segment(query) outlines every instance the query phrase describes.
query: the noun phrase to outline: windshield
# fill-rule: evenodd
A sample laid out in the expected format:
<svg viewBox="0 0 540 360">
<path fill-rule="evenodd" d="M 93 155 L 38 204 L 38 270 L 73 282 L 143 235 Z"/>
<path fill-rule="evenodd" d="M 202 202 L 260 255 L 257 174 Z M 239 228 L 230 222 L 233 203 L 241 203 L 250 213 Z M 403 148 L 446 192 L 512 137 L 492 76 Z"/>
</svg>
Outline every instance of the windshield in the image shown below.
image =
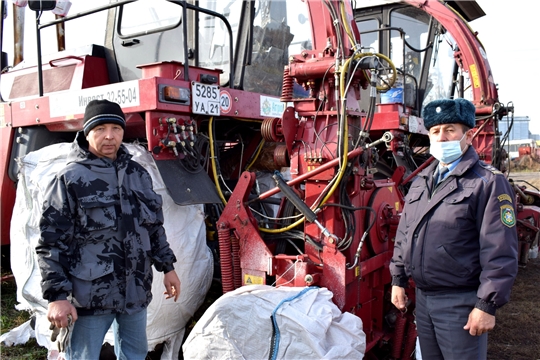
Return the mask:
<svg viewBox="0 0 540 360">
<path fill-rule="evenodd" d="M 16 66 L 19 62 L 27 60 L 31 63 L 35 63 L 37 56 L 36 33 L 36 13 L 27 6 L 17 6 L 7 7 L 7 13 L 2 30 L 2 50 L 8 54 L 8 63 Z M 93 44 L 103 45 L 106 35 L 106 23 L 107 11 L 102 11 L 81 17 L 65 23 L 65 49 L 71 49 Z M 51 26 L 41 30 L 41 47 L 43 55 L 54 54 L 59 51 L 55 27 Z M 94 0 L 90 1 L 72 1 L 68 15 L 80 13 L 99 6 L 107 5 L 110 0 Z M 44 11 L 40 16 L 40 23 L 44 24 L 55 20 L 55 15 L 50 11 Z M 16 49 L 20 51 L 20 59 L 14 60 Z M 13 32 L 16 27 L 20 32 L 18 38 Z M 15 37 L 20 42 L 14 43 Z M 3 5 L 8 2 L 2 1 Z"/>
<path fill-rule="evenodd" d="M 305 49 L 311 49 L 311 31 L 308 21 L 301 22 L 306 14 L 301 10 L 307 10 L 306 6 L 299 1 L 258 1 L 254 24 L 254 34 L 251 66 L 247 67 L 244 88 L 248 91 L 256 91 L 273 95 L 280 96 L 282 87 L 284 66 L 288 64 L 288 57 L 292 54 L 298 54 Z"/>
<path fill-rule="evenodd" d="M 252 39 L 251 44 L 247 40 L 247 28 L 243 34 L 238 34 L 242 21 L 241 16 L 249 16 L 249 3 L 241 0 L 225 1 L 215 1 L 201 0 L 199 5 L 222 14 L 227 18 L 232 28 L 235 47 L 241 44 L 248 46 L 246 59 L 237 59 L 246 65 L 243 82 L 243 89 L 272 95 L 279 96 L 281 91 L 284 66 L 288 64 L 288 55 L 297 54 L 306 49 L 311 49 L 311 31 L 308 19 L 307 6 L 300 1 L 274 1 L 260 0 L 255 2 Z M 222 85 L 228 82 L 228 76 L 230 63 L 229 54 L 229 35 L 223 22 L 218 18 L 200 13 L 199 48 L 199 60 L 202 67 L 223 69 L 224 73 L 221 78 Z"/>
<path fill-rule="evenodd" d="M 426 96 L 424 100 L 424 104 L 432 100 L 443 98 L 461 97 L 453 86 L 457 82 L 455 71 L 456 63 L 455 54 L 460 51 L 456 42 L 449 33 L 440 33 L 435 37 L 433 58 L 429 67 L 429 75 L 428 86 L 426 90 Z M 462 97 L 469 100 L 473 101 L 473 94 L 471 86 L 470 73 L 460 68 L 458 76 L 463 76 L 463 87 L 464 93 Z"/>
<path fill-rule="evenodd" d="M 183 34 L 182 8 L 178 3 L 160 0 L 140 0 L 122 6 L 122 13 L 114 29 L 107 27 L 107 11 L 103 11 L 66 22 L 66 49 L 75 49 L 73 53 L 80 54 L 76 49 L 82 45 L 96 44 L 114 51 L 119 79 L 125 81 L 141 78 L 141 65 L 164 61 L 189 62 L 193 65 L 210 69 L 221 69 L 220 82 L 222 86 L 228 85 L 232 65 L 236 66 L 235 77 L 235 85 L 244 90 L 280 96 L 283 79 L 283 71 L 288 62 L 289 56 L 312 48 L 312 33 L 306 3 L 300 0 L 280 1 L 258 0 L 253 1 L 233 0 L 226 1 L 208 0 L 198 0 L 198 6 L 223 15 L 229 23 L 232 31 L 233 56 L 237 56 L 236 62 L 231 60 L 231 36 L 225 23 L 220 17 L 192 10 L 187 11 L 188 35 Z M 55 28 L 51 26 L 42 31 L 42 52 L 46 61 L 48 52 L 56 56 Z M 87 11 L 90 4 L 83 8 L 79 2 L 74 2 L 70 15 L 80 11 Z M 53 13 L 47 12 L 42 15 L 42 22 L 53 21 Z M 31 45 L 29 53 L 35 57 L 36 42 L 32 39 L 26 43 Z M 26 27 L 35 26 L 33 22 L 34 13 L 28 13 Z M 184 43 L 188 43 L 188 60 L 184 55 Z M 30 28 L 24 35 L 35 35 L 35 29 Z M 95 4 L 104 5 L 109 0 L 96 0 Z M 4 48 L 14 46 L 7 41 Z M 8 51 L 9 56 L 14 52 Z"/>
<path fill-rule="evenodd" d="M 392 11 L 390 19 L 392 28 L 399 28 L 403 30 L 404 34 L 396 30 L 391 30 L 391 41 L 390 56 L 396 68 L 400 69 L 405 73 L 413 76 L 418 79 L 421 74 L 421 68 L 426 52 L 418 51 L 426 48 L 428 40 L 429 24 L 430 18 L 428 14 L 415 8 L 408 7 L 397 9 Z"/>
<path fill-rule="evenodd" d="M 172 28 L 180 24 L 181 17 L 178 6 L 169 2 L 163 2 L 152 0 L 139 0 L 123 6 L 123 12 L 120 23 L 120 35 L 125 36 L 130 36 L 151 31 L 158 29 Z"/>
<path fill-rule="evenodd" d="M 422 71 L 422 67 L 425 61 L 426 52 L 422 51 L 430 46 L 429 42 L 430 16 L 426 13 L 415 8 L 408 7 L 391 11 L 391 27 L 403 29 L 405 34 L 403 39 L 399 31 L 391 30 L 391 51 L 390 56 L 396 67 L 419 82 Z M 456 42 L 449 33 L 434 20 L 435 35 L 433 43 L 433 51 L 430 61 L 423 66 L 428 66 L 426 90 L 423 103 L 425 104 L 436 99 L 456 97 L 456 90 L 452 85 L 456 83 L 455 74 L 455 68 L 456 64 L 454 54 L 459 50 Z M 464 72 L 459 75 L 464 75 L 465 91 L 464 98 L 472 99 L 472 92 L 469 88 L 469 74 Z"/>
<path fill-rule="evenodd" d="M 226 25 L 221 19 L 211 15 L 199 13 L 199 47 L 198 51 L 199 59 L 199 64 L 201 67 L 222 69 L 224 73 L 221 77 L 221 85 L 228 83 L 231 63 L 229 45 L 231 40 Z M 233 40 L 237 38 L 242 10 L 243 1 L 232 1 L 200 0 L 198 6 L 224 15 L 227 19 L 232 29 L 233 35 Z"/>
</svg>

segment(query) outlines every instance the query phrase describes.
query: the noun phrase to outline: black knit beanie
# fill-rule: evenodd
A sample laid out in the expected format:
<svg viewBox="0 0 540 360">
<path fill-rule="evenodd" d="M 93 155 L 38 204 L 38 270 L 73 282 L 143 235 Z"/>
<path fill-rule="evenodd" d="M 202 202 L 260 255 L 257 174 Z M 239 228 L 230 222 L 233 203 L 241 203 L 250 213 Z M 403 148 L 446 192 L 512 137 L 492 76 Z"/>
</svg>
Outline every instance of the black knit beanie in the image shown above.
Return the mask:
<svg viewBox="0 0 540 360">
<path fill-rule="evenodd" d="M 119 104 L 105 100 L 91 100 L 86 107 L 84 117 L 84 126 L 83 126 L 85 137 L 96 126 L 101 124 L 112 123 L 120 125 L 125 130 L 125 116 Z"/>
</svg>

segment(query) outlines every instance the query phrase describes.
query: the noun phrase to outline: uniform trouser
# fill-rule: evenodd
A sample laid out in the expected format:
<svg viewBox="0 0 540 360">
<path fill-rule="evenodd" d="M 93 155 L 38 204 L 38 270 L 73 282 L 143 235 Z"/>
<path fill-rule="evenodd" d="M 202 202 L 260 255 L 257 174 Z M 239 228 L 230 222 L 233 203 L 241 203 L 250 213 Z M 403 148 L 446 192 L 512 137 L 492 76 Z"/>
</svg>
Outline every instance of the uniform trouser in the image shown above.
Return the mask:
<svg viewBox="0 0 540 360">
<path fill-rule="evenodd" d="M 435 360 L 439 359 L 450 360 L 484 360 L 487 356 L 487 333 L 480 336 L 471 336 L 468 330 L 463 329 L 468 320 L 468 316 L 475 306 L 477 299 L 476 291 L 463 292 L 447 294 L 428 294 L 416 288 L 416 316 L 417 330 L 422 358 L 426 360 Z"/>
<path fill-rule="evenodd" d="M 70 344 L 66 352 L 66 356 L 67 360 L 99 360 L 101 349 L 106 334 L 112 323 L 115 341 L 114 348 L 117 359 L 124 360 L 144 360 L 148 352 L 148 346 L 146 333 L 147 317 L 147 310 L 145 309 L 135 314 L 115 314 L 99 315 L 79 316 L 74 325 Z"/>
</svg>

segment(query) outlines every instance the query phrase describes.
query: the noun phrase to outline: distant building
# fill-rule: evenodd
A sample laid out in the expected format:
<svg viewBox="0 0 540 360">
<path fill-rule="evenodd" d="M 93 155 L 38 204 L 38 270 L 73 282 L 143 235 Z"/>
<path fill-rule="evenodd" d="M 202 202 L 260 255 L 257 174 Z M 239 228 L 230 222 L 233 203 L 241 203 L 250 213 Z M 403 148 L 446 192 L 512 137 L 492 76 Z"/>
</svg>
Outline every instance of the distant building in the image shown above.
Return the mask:
<svg viewBox="0 0 540 360">
<path fill-rule="evenodd" d="M 499 129 L 502 137 L 511 125 L 511 129 L 507 140 L 520 140 L 527 139 L 540 140 L 540 134 L 532 134 L 529 129 L 530 120 L 529 116 L 515 116 L 512 124 L 510 124 L 510 119 L 507 119 L 506 117 L 499 121 Z"/>
</svg>

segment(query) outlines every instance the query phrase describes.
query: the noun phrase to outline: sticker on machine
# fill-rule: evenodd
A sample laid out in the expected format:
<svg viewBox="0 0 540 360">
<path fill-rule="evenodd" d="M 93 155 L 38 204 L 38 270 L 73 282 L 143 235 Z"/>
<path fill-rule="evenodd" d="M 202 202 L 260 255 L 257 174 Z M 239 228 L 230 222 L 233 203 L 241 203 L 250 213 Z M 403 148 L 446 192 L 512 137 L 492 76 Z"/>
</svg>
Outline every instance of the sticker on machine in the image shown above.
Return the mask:
<svg viewBox="0 0 540 360">
<path fill-rule="evenodd" d="M 412 133 L 418 133 L 420 128 L 419 122 L 417 117 L 410 115 L 408 119 L 409 131 Z"/>
<path fill-rule="evenodd" d="M 224 90 L 221 90 L 220 95 L 220 103 L 221 113 L 228 114 L 232 107 L 232 98 L 229 92 Z"/>
<path fill-rule="evenodd" d="M 247 274 L 245 275 L 244 276 L 244 284 L 247 285 L 262 285 L 264 284 L 263 277 L 252 275 Z"/>
<path fill-rule="evenodd" d="M 74 91 L 68 91 L 49 95 L 50 117 L 69 117 L 78 114 L 84 113 L 86 107 L 89 102 L 93 100 L 107 100 L 118 103 L 122 107 L 131 107 L 140 105 L 140 101 L 139 84 L 138 80 L 124 82 Z"/>
<path fill-rule="evenodd" d="M 266 117 L 281 117 L 285 109 L 286 104 L 282 102 L 277 98 L 270 97 L 266 96 L 260 96 L 260 115 Z"/>
</svg>

